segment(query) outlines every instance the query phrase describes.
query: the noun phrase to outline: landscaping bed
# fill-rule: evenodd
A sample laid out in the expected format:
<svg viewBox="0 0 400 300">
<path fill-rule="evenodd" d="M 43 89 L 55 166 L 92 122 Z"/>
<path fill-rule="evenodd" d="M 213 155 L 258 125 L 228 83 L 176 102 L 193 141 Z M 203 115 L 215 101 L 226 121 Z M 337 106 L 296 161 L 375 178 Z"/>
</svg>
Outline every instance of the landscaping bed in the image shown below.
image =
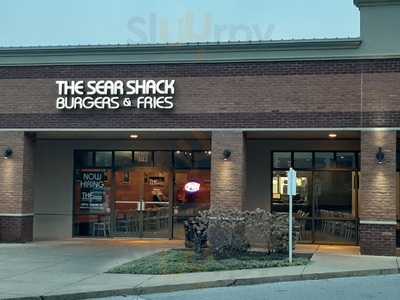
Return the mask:
<svg viewBox="0 0 400 300">
<path fill-rule="evenodd" d="M 268 255 L 263 252 L 248 252 L 239 256 L 230 258 L 216 259 L 209 251 L 205 250 L 202 256 L 195 254 L 193 250 L 185 249 L 176 249 L 172 250 L 164 251 L 141 258 L 113 268 L 107 273 L 132 274 L 146 274 L 155 275 L 198 272 L 219 271 L 250 269 L 305 265 L 309 263 L 311 255 L 298 255 L 293 258 L 293 263 L 290 264 L 286 255 L 280 254 L 272 254 Z"/>
</svg>

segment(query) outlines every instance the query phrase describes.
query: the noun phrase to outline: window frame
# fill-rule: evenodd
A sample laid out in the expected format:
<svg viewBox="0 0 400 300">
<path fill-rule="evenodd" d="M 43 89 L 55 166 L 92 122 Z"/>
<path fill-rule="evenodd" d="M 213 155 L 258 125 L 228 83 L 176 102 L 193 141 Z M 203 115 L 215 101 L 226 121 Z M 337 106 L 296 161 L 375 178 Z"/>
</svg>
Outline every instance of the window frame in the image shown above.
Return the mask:
<svg viewBox="0 0 400 300">
<path fill-rule="evenodd" d="M 360 151 L 350 151 L 342 150 L 336 151 L 338 150 L 331 151 L 327 150 L 315 151 L 316 150 L 310 151 L 304 150 L 294 151 L 277 150 L 273 150 L 271 153 L 271 175 L 273 171 L 288 171 L 290 168 L 275 168 L 273 162 L 274 157 L 274 153 L 281 152 L 291 152 L 291 161 L 290 165 L 297 171 L 360 171 L 359 161 L 358 160 L 358 156 L 360 155 Z M 315 168 L 315 153 L 334 153 L 335 168 Z M 312 168 L 295 168 L 294 163 L 294 152 L 307 153 L 312 153 Z M 350 168 L 337 168 L 337 153 L 353 153 L 354 157 L 354 167 Z"/>
<path fill-rule="evenodd" d="M 331 151 L 327 150 L 315 151 L 309 151 L 305 150 L 295 151 L 292 150 L 288 151 L 282 150 L 271 150 L 270 157 L 271 161 L 270 176 L 271 176 L 270 185 L 271 212 L 273 212 L 273 204 L 274 200 L 273 195 L 273 176 L 275 171 L 280 172 L 284 172 L 290 170 L 287 168 L 274 168 L 273 161 L 273 154 L 276 152 L 291 152 L 291 165 L 293 168 L 294 160 L 294 152 L 312 152 L 313 162 L 311 169 L 307 169 L 303 168 L 295 169 L 296 171 L 311 172 L 313 177 L 315 172 L 355 172 L 357 173 L 356 177 L 358 181 L 360 171 L 361 171 L 360 165 L 361 161 L 360 157 L 361 151 L 336 151 L 338 150 Z M 333 152 L 335 161 L 335 168 L 327 168 L 323 169 L 315 168 L 315 152 Z M 348 168 L 336 168 L 337 153 L 354 153 L 354 167 L 350 169 Z M 313 233 L 311 239 L 312 244 L 319 241 L 315 239 L 314 232 L 315 228 L 314 228 L 316 221 L 324 220 L 328 220 L 314 215 L 315 208 L 315 204 L 312 200 L 312 215 L 307 217 L 301 218 L 311 222 L 312 230 Z M 341 218 L 336 220 L 342 221 L 350 221 L 355 222 L 357 227 L 359 217 L 357 209 L 356 214 L 354 218 Z M 343 243 L 346 244 L 358 244 L 359 240 L 358 234 L 355 242 Z M 358 205 L 358 195 L 355 203 Z M 329 220 L 334 220 L 336 218 L 329 218 Z"/>
</svg>

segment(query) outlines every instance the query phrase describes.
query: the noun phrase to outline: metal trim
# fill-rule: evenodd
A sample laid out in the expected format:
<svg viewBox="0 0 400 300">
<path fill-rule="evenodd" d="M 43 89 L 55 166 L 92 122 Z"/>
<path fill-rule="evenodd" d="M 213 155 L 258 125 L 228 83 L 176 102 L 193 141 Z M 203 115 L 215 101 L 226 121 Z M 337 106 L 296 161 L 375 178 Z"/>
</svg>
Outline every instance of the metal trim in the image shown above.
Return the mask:
<svg viewBox="0 0 400 300">
<path fill-rule="evenodd" d="M 360 224 L 373 225 L 397 225 L 397 221 L 391 221 L 375 220 L 360 220 Z"/>
<path fill-rule="evenodd" d="M 32 213 L 0 213 L 0 217 L 24 217 L 33 216 L 36 214 Z"/>
</svg>

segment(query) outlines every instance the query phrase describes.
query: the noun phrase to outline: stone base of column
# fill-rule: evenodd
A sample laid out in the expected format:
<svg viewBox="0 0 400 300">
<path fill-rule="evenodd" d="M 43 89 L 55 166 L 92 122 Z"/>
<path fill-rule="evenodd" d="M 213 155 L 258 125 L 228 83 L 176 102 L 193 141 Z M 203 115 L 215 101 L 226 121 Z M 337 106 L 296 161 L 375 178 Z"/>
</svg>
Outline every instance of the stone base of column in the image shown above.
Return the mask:
<svg viewBox="0 0 400 300">
<path fill-rule="evenodd" d="M 29 242 L 33 240 L 33 216 L 0 216 L 0 242 Z"/>
<path fill-rule="evenodd" d="M 360 224 L 359 230 L 360 240 L 360 248 L 361 254 L 368 255 L 373 255 L 392 256 L 396 255 L 396 225 L 376 224 Z"/>
</svg>

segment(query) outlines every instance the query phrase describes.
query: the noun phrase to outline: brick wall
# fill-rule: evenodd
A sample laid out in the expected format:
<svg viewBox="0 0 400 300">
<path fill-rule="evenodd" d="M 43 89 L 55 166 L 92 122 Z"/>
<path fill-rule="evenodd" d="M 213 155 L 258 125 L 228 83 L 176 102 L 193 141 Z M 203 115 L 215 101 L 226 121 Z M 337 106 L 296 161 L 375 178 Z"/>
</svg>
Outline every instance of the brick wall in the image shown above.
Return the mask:
<svg viewBox="0 0 400 300">
<path fill-rule="evenodd" d="M 365 131 L 361 133 L 361 169 L 359 199 L 360 235 L 360 242 L 361 252 L 367 254 L 380 254 L 392 255 L 396 246 L 395 228 L 396 224 L 396 150 L 397 134 L 395 130 L 389 131 L 382 130 L 380 131 Z M 380 146 L 385 154 L 385 159 L 383 164 L 377 164 L 376 155 Z"/>
<path fill-rule="evenodd" d="M 397 140 L 396 135 L 396 131 L 365 131 L 361 133 L 361 165 L 360 188 L 359 194 L 360 196 L 360 203 L 359 214 L 361 220 L 368 220 L 391 221 L 396 220 L 396 144 Z M 381 146 L 385 156 L 385 162 L 381 165 L 377 164 L 376 159 L 376 154 Z"/>
<path fill-rule="evenodd" d="M 0 241 L 24 241 L 32 239 L 32 224 L 32 217 L 30 216 L 33 212 L 33 186 L 32 182 L 33 176 L 33 150 L 34 146 L 32 137 L 26 135 L 22 132 L 0 132 L 0 150 L 1 154 L 0 161 L 0 168 L 1 172 L 0 179 L 0 237 Z M 3 152 L 6 147 L 10 147 L 13 151 L 12 156 L 8 159 L 2 159 Z"/>
<path fill-rule="evenodd" d="M 400 79 L 400 59 L 383 60 L 306 61 L 243 63 L 197 64 L 132 65 L 62 66 L 10 67 L 0 67 L 0 127 L 7 128 L 133 128 L 286 128 L 292 127 L 305 128 L 338 127 L 400 127 L 400 112 L 397 105 L 400 101 L 398 86 Z M 60 112 L 55 109 L 56 92 L 55 79 L 91 79 L 115 78 L 121 79 L 160 78 L 176 79 L 175 110 L 166 112 L 133 111 L 122 109 L 113 112 L 95 111 L 80 111 Z"/>
<path fill-rule="evenodd" d="M 14 216 L 0 216 L 0 242 L 27 242 L 32 241 L 33 237 L 33 216 L 22 216 L 18 217 Z"/>
<path fill-rule="evenodd" d="M 247 75 L 251 76 L 272 75 L 337 74 L 370 73 L 383 73 L 400 72 L 400 59 L 379 59 L 349 60 L 289 61 L 261 62 L 219 63 L 210 63 L 144 64 L 87 65 L 51 66 L 9 66 L 0 68 L 0 78 L 6 79 L 31 78 L 59 78 L 57 77 L 72 78 L 76 77 L 83 78 L 88 78 L 101 77 L 108 78 L 139 77 L 156 77 L 160 76 L 167 77 L 202 77 L 213 76 L 224 77 L 232 75 L 237 76 Z"/>
<path fill-rule="evenodd" d="M 392 256 L 396 255 L 396 226 L 394 225 L 365 224 L 360 224 L 359 231 L 360 229 L 360 249 L 362 254 L 369 255 L 387 255 Z"/>
<path fill-rule="evenodd" d="M 231 131 L 214 131 L 212 134 L 212 154 L 211 177 L 211 208 L 233 208 L 242 209 L 243 207 L 246 184 L 245 181 L 245 142 L 243 132 L 239 131 L 235 132 Z M 225 161 L 223 157 L 224 150 L 231 150 L 231 155 L 229 159 Z"/>
</svg>

